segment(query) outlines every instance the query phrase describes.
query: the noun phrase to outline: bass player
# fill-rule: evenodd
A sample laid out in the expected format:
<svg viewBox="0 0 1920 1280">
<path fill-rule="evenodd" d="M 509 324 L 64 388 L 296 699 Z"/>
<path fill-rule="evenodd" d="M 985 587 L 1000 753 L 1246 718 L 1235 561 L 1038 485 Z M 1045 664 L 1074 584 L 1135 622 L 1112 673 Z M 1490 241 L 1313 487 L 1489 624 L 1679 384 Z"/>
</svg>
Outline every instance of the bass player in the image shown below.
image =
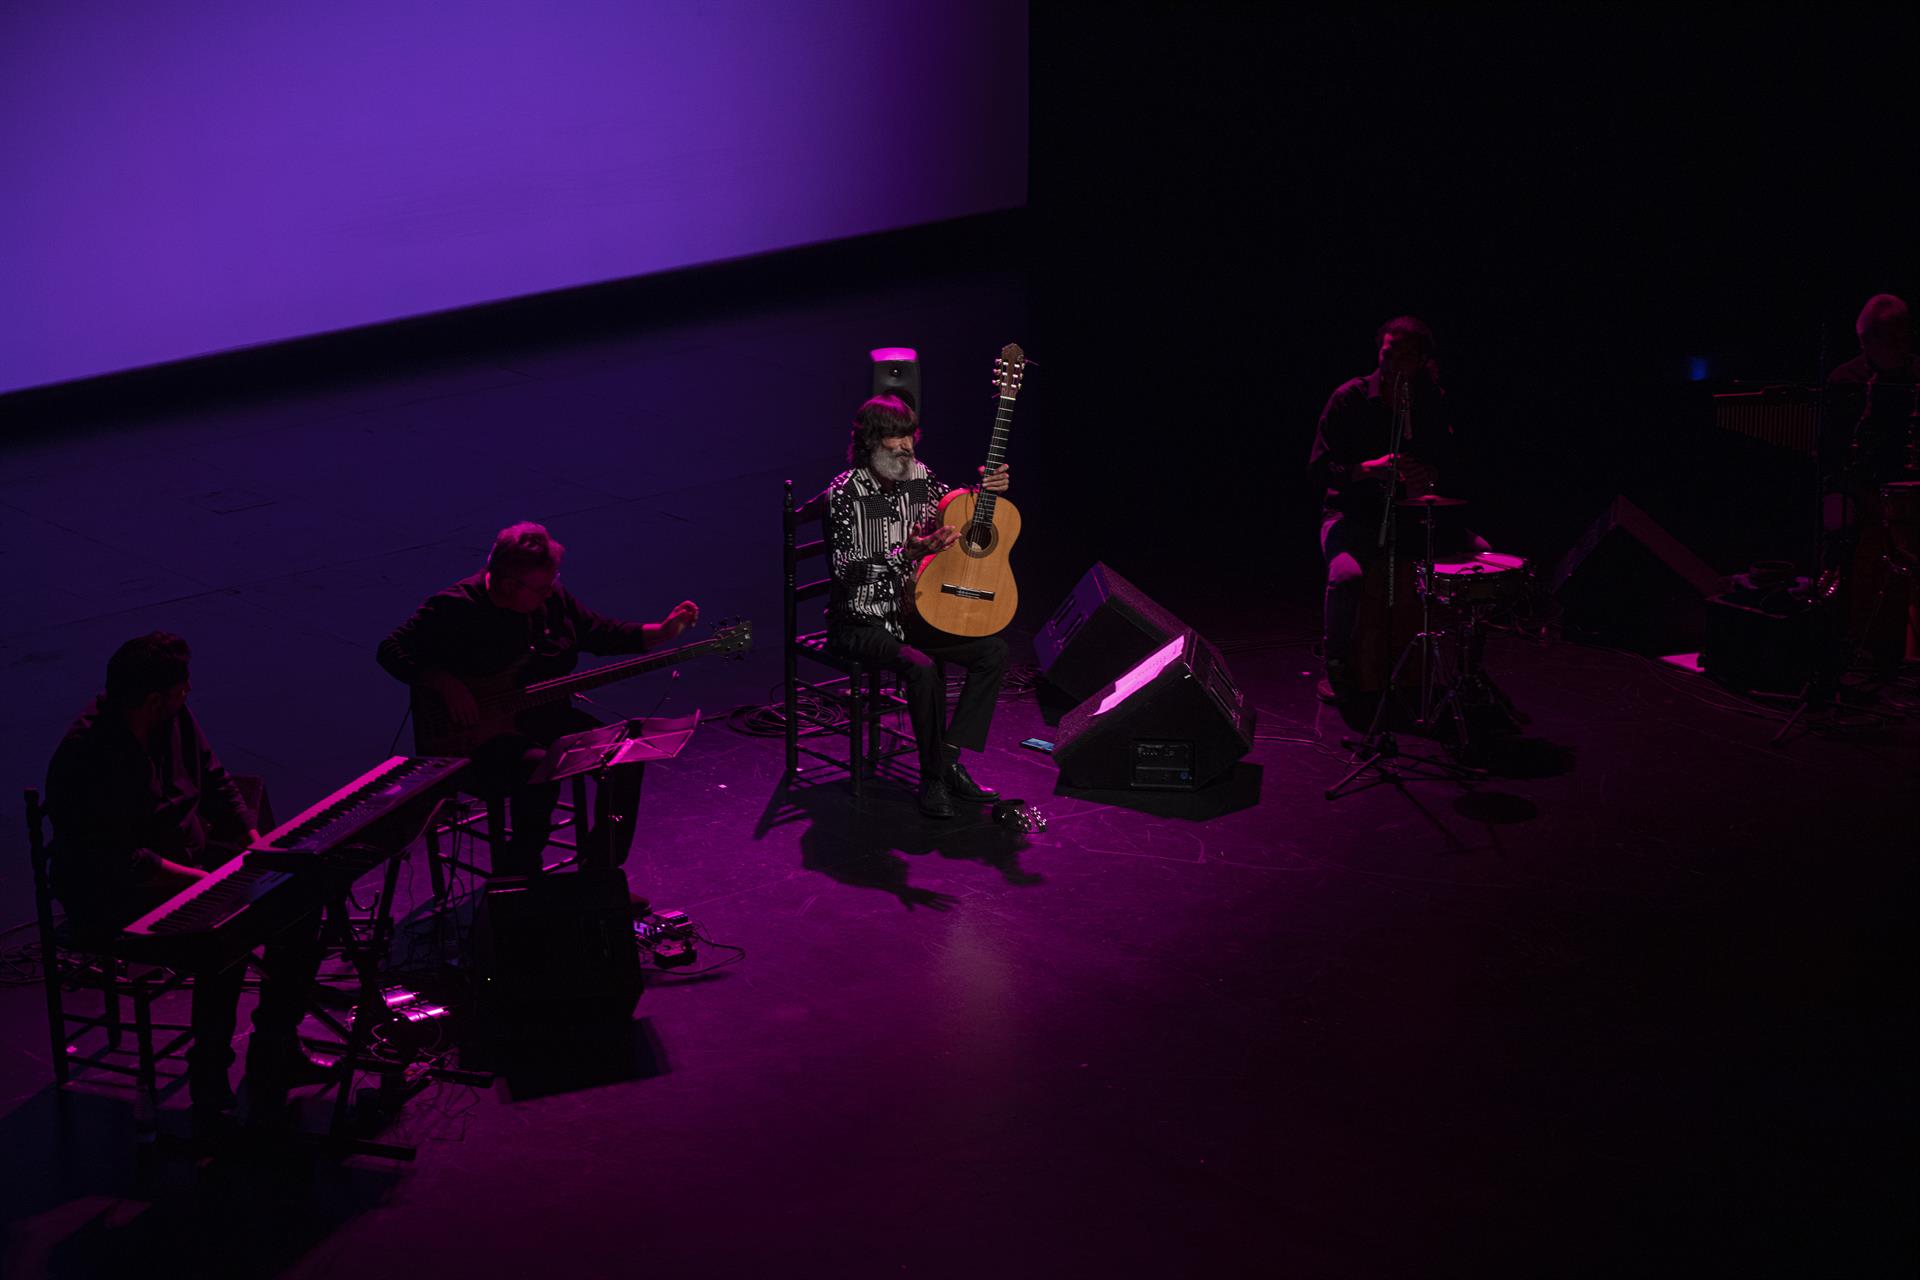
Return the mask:
<svg viewBox="0 0 1920 1280">
<path fill-rule="evenodd" d="M 377 660 L 388 673 L 414 689 L 417 702 L 441 708 L 454 726 L 473 727 L 483 719 L 473 686 L 510 670 L 521 685 L 571 673 L 581 653 L 620 654 L 643 652 L 670 641 L 699 620 L 699 606 L 685 599 L 658 622 L 640 623 L 607 618 L 586 608 L 559 582 L 564 547 L 539 523 L 521 522 L 499 530 L 484 569 L 427 598 L 378 648 Z M 506 795 L 512 832 L 506 848 L 494 850 L 494 869 L 505 876 L 537 873 L 559 794 L 558 784 L 527 785 L 555 738 L 598 723 L 573 707 L 562 703 L 522 713 L 505 731 L 489 735 L 471 749 L 471 776 L 486 792 Z M 423 742 L 422 753 L 436 754 Z"/>
</svg>

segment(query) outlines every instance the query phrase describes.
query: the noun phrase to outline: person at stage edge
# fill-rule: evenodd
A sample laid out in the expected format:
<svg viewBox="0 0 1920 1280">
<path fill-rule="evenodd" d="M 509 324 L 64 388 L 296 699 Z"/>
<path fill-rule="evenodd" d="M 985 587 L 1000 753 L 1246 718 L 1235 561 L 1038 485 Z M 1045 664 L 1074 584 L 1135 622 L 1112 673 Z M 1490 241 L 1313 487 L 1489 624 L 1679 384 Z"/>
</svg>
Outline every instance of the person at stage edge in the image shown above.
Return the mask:
<svg viewBox="0 0 1920 1280">
<path fill-rule="evenodd" d="M 1824 522 L 1837 550 L 1850 559 L 1850 611 L 1855 640 L 1866 649 L 1876 666 L 1887 669 L 1920 659 L 1920 593 L 1905 576 L 1890 572 L 1883 556 L 1896 549 L 1888 540 L 1901 515 L 1885 510 L 1883 485 L 1920 481 L 1920 355 L 1916 355 L 1911 312 L 1900 297 L 1879 293 L 1867 301 L 1855 322 L 1860 353 L 1830 372 L 1821 457 L 1826 461 Z"/>
<path fill-rule="evenodd" d="M 589 610 L 559 582 L 565 548 L 540 524 L 522 521 L 498 531 L 483 570 L 431 596 L 378 646 L 377 661 L 396 679 L 439 701 L 455 726 L 471 730 L 483 717 L 469 685 L 517 668 L 516 680 L 523 686 L 573 672 L 581 654 L 632 654 L 668 643 L 699 620 L 698 604 L 684 599 L 659 622 L 640 623 L 609 618 Z M 493 851 L 493 870 L 500 875 L 537 874 L 560 791 L 558 784 L 526 785 L 556 737 L 596 726 L 600 721 L 565 703 L 520 714 L 511 728 L 482 742 L 472 755 L 469 778 L 480 794 L 506 797 L 511 834 L 504 848 Z"/>
<path fill-rule="evenodd" d="M 1321 414 L 1309 458 L 1309 476 L 1324 495 L 1320 540 L 1326 569 L 1324 603 L 1325 677 L 1318 686 L 1322 700 L 1342 703 L 1356 692 L 1354 663 L 1367 580 L 1383 572 L 1384 550 L 1377 545 L 1383 510 L 1398 463 L 1401 496 L 1433 492 L 1442 471 L 1452 475 L 1457 454 L 1449 404 L 1437 376 L 1436 346 L 1432 330 L 1416 317 L 1400 315 L 1377 330 L 1377 367 L 1372 373 L 1346 381 L 1332 392 Z M 1448 530 L 1438 535 L 1442 552 L 1485 550 L 1487 546 L 1462 531 Z M 1409 429 L 1397 457 L 1392 450 L 1395 413 L 1403 390 L 1407 397 Z M 1408 561 L 1424 550 L 1403 529 L 1395 554 Z"/>
<path fill-rule="evenodd" d="M 54 829 L 48 857 L 52 887 L 79 942 L 107 946 L 122 929 L 260 839 L 254 815 L 188 707 L 190 650 L 187 641 L 163 631 L 126 641 L 109 659 L 105 688 L 75 719 L 49 762 L 45 806 Z M 248 1090 L 256 1119 L 275 1111 L 290 1086 L 327 1081 L 331 1067 L 307 1054 L 296 1037 L 321 956 L 318 910 L 289 925 L 264 947 L 264 974 L 247 1055 Z M 204 969 L 193 973 L 188 1081 L 195 1117 L 207 1119 L 236 1105 L 228 1074 L 246 964 L 237 962 L 223 969 Z"/>
<path fill-rule="evenodd" d="M 999 636 L 960 638 L 935 632 L 909 615 L 913 579 L 920 560 L 953 544 L 958 530 L 938 523 L 938 504 L 950 490 L 915 456 L 920 434 L 916 412 L 897 396 L 879 395 L 864 402 L 854 416 L 848 447 L 849 469 L 835 478 L 828 489 L 827 535 L 833 583 L 828 616 L 829 650 L 895 671 L 902 677 L 920 763 L 919 809 L 929 817 L 951 818 L 955 800 L 983 804 L 998 799 L 997 793 L 976 783 L 962 761 L 961 751 L 984 751 L 996 699 L 1005 675 L 1007 646 Z M 950 722 L 943 724 L 945 690 L 938 663 L 960 664 L 967 674 Z M 982 467 L 982 489 L 995 494 L 1007 493 L 1011 473 L 1003 463 L 990 474 Z"/>
</svg>

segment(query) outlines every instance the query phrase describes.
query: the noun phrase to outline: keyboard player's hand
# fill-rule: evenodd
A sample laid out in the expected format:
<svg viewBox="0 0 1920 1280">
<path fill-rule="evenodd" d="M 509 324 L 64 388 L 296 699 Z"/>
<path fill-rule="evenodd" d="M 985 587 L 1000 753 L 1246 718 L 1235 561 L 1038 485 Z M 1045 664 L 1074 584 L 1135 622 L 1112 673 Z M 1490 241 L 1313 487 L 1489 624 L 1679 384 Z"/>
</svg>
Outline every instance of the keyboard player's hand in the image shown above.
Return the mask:
<svg viewBox="0 0 1920 1280">
<path fill-rule="evenodd" d="M 190 866 L 162 859 L 155 881 L 155 888 L 169 897 L 182 891 L 195 882 L 206 877 L 207 872 Z"/>
</svg>

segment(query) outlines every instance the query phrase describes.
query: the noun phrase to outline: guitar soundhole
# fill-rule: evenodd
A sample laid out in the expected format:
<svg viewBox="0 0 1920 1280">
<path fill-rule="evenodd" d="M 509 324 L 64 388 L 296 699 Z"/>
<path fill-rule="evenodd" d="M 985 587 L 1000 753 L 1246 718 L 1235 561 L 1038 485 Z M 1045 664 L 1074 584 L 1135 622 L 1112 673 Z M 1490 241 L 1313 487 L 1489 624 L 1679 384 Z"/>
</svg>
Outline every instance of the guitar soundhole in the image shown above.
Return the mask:
<svg viewBox="0 0 1920 1280">
<path fill-rule="evenodd" d="M 963 536 L 964 543 L 974 553 L 983 553 L 990 549 L 994 541 L 994 531 L 991 526 L 983 528 L 977 525 L 969 525 Z"/>
</svg>

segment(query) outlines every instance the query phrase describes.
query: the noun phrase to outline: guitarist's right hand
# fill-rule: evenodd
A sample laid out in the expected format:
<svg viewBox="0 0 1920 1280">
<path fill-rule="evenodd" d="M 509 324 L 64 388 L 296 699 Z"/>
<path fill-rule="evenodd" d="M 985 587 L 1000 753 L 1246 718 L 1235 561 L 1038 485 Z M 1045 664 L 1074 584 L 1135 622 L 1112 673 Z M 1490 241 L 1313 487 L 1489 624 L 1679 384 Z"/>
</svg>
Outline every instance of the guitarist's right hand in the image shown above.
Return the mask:
<svg viewBox="0 0 1920 1280">
<path fill-rule="evenodd" d="M 926 534 L 909 540 L 903 544 L 902 550 L 907 556 L 915 559 L 937 553 L 945 549 L 958 540 L 959 532 L 956 527 L 944 524 L 935 527 Z"/>
<path fill-rule="evenodd" d="M 472 727 L 480 722 L 479 709 L 470 689 L 456 677 L 447 672 L 435 670 L 421 673 L 420 683 L 438 697 L 453 725 L 460 727 Z"/>
</svg>

